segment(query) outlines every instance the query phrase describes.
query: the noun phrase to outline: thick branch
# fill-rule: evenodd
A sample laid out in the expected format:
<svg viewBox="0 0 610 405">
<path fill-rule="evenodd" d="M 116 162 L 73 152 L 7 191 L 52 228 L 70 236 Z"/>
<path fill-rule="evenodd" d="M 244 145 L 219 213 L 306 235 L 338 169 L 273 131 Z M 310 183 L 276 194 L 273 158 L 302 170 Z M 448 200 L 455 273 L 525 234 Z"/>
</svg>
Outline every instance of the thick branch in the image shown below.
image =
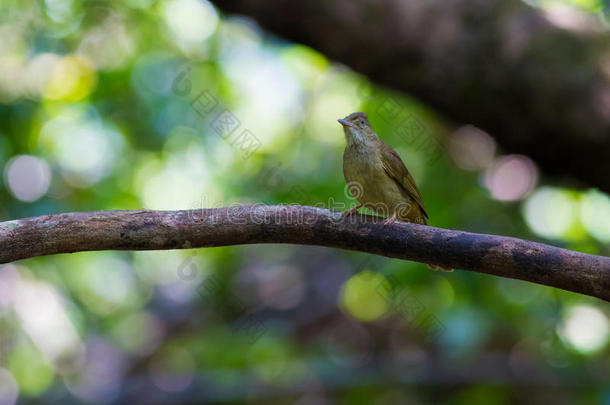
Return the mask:
<svg viewBox="0 0 610 405">
<path fill-rule="evenodd" d="M 306 44 L 366 75 L 374 81 L 415 95 L 459 124 L 474 124 L 490 133 L 508 150 L 529 155 L 539 163 L 545 173 L 571 176 L 610 193 L 610 102 L 610 34 L 602 30 L 591 15 L 589 20 L 582 16 L 580 32 L 567 30 L 554 25 L 544 12 L 529 6 L 520 0 L 321 0 L 299 1 L 273 0 L 213 0 L 222 10 L 253 16 L 263 27 L 285 38 Z M 580 21 L 573 14 L 569 21 Z"/>
<path fill-rule="evenodd" d="M 384 226 L 378 217 L 359 215 L 345 217 L 339 212 L 303 206 L 254 206 L 182 211 L 106 211 L 83 213 L 69 213 L 28 218 L 0 223 L 0 264 L 21 259 L 52 254 L 99 250 L 161 250 L 263 243 L 284 243 L 325 246 L 353 250 L 441 266 L 447 268 L 465 269 L 499 276 L 519 279 L 589 295 L 610 301 L 610 258 L 581 253 L 514 238 L 449 230 L 414 224 L 399 223 Z"/>
</svg>

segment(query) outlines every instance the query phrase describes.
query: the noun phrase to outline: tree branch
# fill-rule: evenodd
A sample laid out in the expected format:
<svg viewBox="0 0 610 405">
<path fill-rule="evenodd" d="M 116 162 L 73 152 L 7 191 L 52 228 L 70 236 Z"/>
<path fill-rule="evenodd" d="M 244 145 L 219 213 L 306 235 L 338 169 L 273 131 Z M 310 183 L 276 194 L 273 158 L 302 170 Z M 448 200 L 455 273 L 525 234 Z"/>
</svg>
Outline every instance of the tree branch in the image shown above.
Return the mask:
<svg viewBox="0 0 610 405">
<path fill-rule="evenodd" d="M 524 280 L 596 297 L 610 302 L 610 258 L 571 251 L 534 242 L 507 237 L 464 232 L 414 224 L 398 223 L 386 226 L 381 223 L 382 218 L 358 214 L 345 218 L 340 212 L 304 206 L 241 206 L 235 207 L 182 211 L 106 211 L 49 215 L 15 220 L 0 223 L 0 264 L 21 259 L 53 254 L 100 250 L 161 250 L 263 243 L 285 243 L 323 246 L 353 250 L 452 268 L 469 270 L 499 276 Z"/>
</svg>

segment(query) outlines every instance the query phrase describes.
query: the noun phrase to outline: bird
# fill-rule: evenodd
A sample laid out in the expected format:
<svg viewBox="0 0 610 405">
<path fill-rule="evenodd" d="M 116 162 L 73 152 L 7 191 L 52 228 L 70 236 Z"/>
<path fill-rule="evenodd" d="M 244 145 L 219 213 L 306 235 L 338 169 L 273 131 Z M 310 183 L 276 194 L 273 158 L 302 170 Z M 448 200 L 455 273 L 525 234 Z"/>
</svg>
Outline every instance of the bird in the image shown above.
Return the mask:
<svg viewBox="0 0 610 405">
<path fill-rule="evenodd" d="M 354 215 L 361 207 L 365 207 L 380 215 L 388 218 L 383 221 L 386 226 L 398 220 L 420 224 L 427 225 L 429 217 L 420 192 L 412 176 L 396 151 L 386 143 L 382 141 L 370 125 L 367 115 L 363 112 L 355 112 L 337 120 L 343 127 L 346 140 L 346 145 L 343 156 L 343 173 L 349 190 L 360 204 L 353 207 L 344 213 L 345 216 Z M 428 265 L 431 269 L 436 270 L 441 267 Z M 453 271 L 450 269 L 440 268 L 445 271 Z"/>
</svg>

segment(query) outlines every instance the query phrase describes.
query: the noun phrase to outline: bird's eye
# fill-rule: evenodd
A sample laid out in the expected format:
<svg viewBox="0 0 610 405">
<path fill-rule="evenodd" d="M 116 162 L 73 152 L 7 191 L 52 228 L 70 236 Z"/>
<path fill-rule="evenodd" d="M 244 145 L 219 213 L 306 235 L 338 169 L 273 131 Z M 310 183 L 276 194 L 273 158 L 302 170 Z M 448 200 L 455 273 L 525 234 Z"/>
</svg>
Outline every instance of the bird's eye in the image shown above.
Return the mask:
<svg viewBox="0 0 610 405">
<path fill-rule="evenodd" d="M 360 122 L 361 125 L 364 125 L 365 121 L 361 119 Z"/>
</svg>

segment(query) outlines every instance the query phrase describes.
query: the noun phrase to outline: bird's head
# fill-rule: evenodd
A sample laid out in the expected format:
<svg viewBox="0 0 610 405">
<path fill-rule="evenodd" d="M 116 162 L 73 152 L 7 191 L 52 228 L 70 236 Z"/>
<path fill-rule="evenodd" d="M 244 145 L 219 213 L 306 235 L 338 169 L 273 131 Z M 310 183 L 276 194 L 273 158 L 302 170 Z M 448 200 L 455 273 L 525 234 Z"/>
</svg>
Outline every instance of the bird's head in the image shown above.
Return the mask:
<svg viewBox="0 0 610 405">
<path fill-rule="evenodd" d="M 362 143 L 372 137 L 376 137 L 376 135 L 369 123 L 367 115 L 362 112 L 355 112 L 342 119 L 338 119 L 338 121 L 343 127 L 346 138 L 347 144 L 356 143 Z"/>
</svg>

